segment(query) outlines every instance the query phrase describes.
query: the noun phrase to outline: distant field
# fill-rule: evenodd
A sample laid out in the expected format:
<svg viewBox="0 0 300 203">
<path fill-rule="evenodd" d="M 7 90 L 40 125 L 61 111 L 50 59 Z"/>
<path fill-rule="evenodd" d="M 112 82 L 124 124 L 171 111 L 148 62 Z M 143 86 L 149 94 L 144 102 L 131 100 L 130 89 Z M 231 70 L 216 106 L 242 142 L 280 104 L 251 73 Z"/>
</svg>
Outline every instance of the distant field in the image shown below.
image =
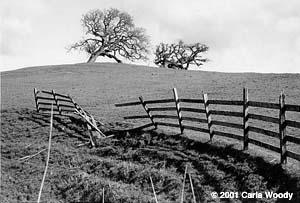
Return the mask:
<svg viewBox="0 0 300 203">
<path fill-rule="evenodd" d="M 124 123 L 123 117 L 144 112 L 141 106 L 126 108 L 116 108 L 114 104 L 137 100 L 140 95 L 147 99 L 173 98 L 172 88 L 176 87 L 181 98 L 202 98 L 202 93 L 208 93 L 209 98 L 241 100 L 243 87 L 249 88 L 249 99 L 255 101 L 277 102 L 281 91 L 286 93 L 286 103 L 300 105 L 300 74 L 223 73 L 200 71 L 185 71 L 121 64 L 100 63 L 92 65 L 83 64 L 36 67 L 1 73 L 1 155 L 2 175 L 1 192 L 2 202 L 35 201 L 46 155 L 42 154 L 24 164 L 17 161 L 21 157 L 35 153 L 46 146 L 49 122 L 37 119 L 39 115 L 34 112 L 33 88 L 48 90 L 54 90 L 59 93 L 68 94 L 95 116 L 95 118 L 114 127 L 125 127 L 131 125 Z M 159 198 L 164 202 L 177 202 L 182 180 L 175 180 L 183 175 L 186 162 L 192 164 L 190 169 L 196 180 L 197 197 L 203 201 L 210 201 L 209 192 L 229 189 L 242 191 L 269 190 L 280 191 L 297 189 L 294 175 L 299 176 L 299 162 L 291 161 L 289 166 L 295 166 L 296 173 L 290 176 L 276 164 L 279 154 L 275 154 L 258 147 L 249 149 L 251 155 L 266 155 L 267 162 L 259 158 L 250 157 L 235 148 L 231 149 L 230 144 L 238 141 L 223 139 L 224 143 L 215 141 L 215 145 L 200 144 L 203 150 L 194 148 L 192 143 L 181 140 L 177 137 L 171 138 L 162 134 L 175 135 L 179 130 L 165 128 L 163 132 L 140 134 L 138 140 L 131 134 L 128 139 L 118 138 L 103 143 L 99 149 L 79 148 L 75 146 L 82 142 L 73 136 L 80 136 L 83 130 L 74 125 L 69 133 L 60 126 L 60 120 L 56 120 L 56 125 L 52 163 L 52 171 L 49 175 L 48 185 L 45 190 L 45 199 L 53 201 L 62 200 L 66 202 L 93 201 L 101 201 L 101 188 L 112 189 L 107 194 L 111 199 L 106 202 L 133 202 L 133 199 L 138 199 L 142 202 L 147 202 L 152 195 L 148 180 L 150 174 L 153 175 L 155 183 L 159 190 Z M 208 140 L 208 135 L 187 131 L 184 135 L 198 139 L 203 142 Z M 261 122 L 252 124 L 276 131 L 279 126 Z M 278 144 L 277 140 L 254 134 L 255 138 Z M 278 117 L 278 112 L 266 109 L 262 114 Z M 289 134 L 300 137 L 299 130 L 288 129 Z M 150 122 L 146 119 L 142 121 L 132 121 L 131 126 Z M 300 121 L 300 114 L 286 115 L 295 120 Z M 187 185 L 187 199 L 191 202 L 190 189 Z M 291 145 L 292 151 L 300 152 L 299 148 Z M 265 168 L 272 168 L 272 174 L 266 173 Z M 118 191 L 123 191 L 121 196 L 117 195 Z M 139 189 L 143 195 L 138 196 Z M 193 158 L 200 156 L 198 161 Z M 242 176 L 246 179 L 239 180 Z M 257 109 L 251 109 L 254 113 Z M 160 182 L 161 177 L 164 181 Z"/>
</svg>

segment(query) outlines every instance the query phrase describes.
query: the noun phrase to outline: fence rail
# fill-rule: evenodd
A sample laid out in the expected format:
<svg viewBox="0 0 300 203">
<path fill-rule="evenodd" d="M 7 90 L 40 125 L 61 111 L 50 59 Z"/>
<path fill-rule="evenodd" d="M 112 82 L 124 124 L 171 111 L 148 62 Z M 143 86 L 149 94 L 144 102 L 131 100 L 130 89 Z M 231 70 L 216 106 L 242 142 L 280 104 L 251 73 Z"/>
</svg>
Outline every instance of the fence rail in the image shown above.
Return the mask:
<svg viewBox="0 0 300 203">
<path fill-rule="evenodd" d="M 234 105 L 239 106 L 243 105 L 243 101 L 226 100 L 225 100 L 209 100 L 208 103 L 210 104 L 225 105 Z"/>
<path fill-rule="evenodd" d="M 198 103 L 196 104 L 200 103 L 204 103 L 204 100 L 202 99 L 179 99 L 180 102 L 189 103 Z"/>
<path fill-rule="evenodd" d="M 290 120 L 286 119 L 286 112 L 300 112 L 300 106 L 296 105 L 285 104 L 285 95 L 282 93 L 279 98 L 279 102 L 277 103 L 262 102 L 252 101 L 248 99 L 248 89 L 244 87 L 243 94 L 243 100 L 209 100 L 207 94 L 203 94 L 203 99 L 193 99 L 179 98 L 177 92 L 176 88 L 173 88 L 174 98 L 170 99 L 149 100 L 116 104 L 115 107 L 135 106 L 143 104 L 144 109 L 146 109 L 147 115 L 138 115 L 123 117 L 126 119 L 143 119 L 150 118 L 154 126 L 165 126 L 179 128 L 181 133 L 185 130 L 192 130 L 209 134 L 211 141 L 215 135 L 236 139 L 243 142 L 244 149 L 248 149 L 248 145 L 249 143 L 271 150 L 280 154 L 281 163 L 286 163 L 288 157 L 295 159 L 300 161 L 300 154 L 287 150 L 287 142 L 300 145 L 300 137 L 298 137 L 287 135 L 286 128 L 289 127 L 300 129 L 300 121 Z M 279 146 L 275 146 L 272 144 L 258 140 L 249 137 L 250 133 L 256 133 L 277 139 L 279 139 Z M 248 122 L 252 120 L 262 121 L 278 125 L 278 132 L 251 125 Z M 249 113 L 253 107 L 260 109 L 262 108 L 278 110 L 279 114 L 279 117 L 275 117 L 253 113 Z M 239 123 L 230 120 L 230 122 L 212 119 L 212 115 L 241 118 L 243 122 Z M 214 129 L 214 126 L 219 126 L 232 128 L 242 130 L 241 135 Z M 211 109 L 211 108 L 219 105 L 233 106 L 231 107 L 239 106 L 243 107 L 242 113 L 240 110 L 223 110 Z M 189 112 L 200 115 L 205 116 L 205 119 L 197 116 L 186 116 L 181 114 L 187 112 Z M 152 104 L 163 104 L 165 103 L 173 103 L 174 106 L 161 107 L 159 106 L 152 106 Z M 192 126 L 196 123 L 207 123 L 207 128 L 196 126 Z M 158 112 L 173 112 L 177 115 L 169 115 L 161 114 Z M 202 104 L 198 107 L 188 107 L 187 104 Z M 187 125 L 182 121 L 189 121 L 195 123 L 192 125 Z M 177 124 L 168 122 L 167 119 L 177 120 Z M 151 107 L 147 106 L 151 103 Z M 180 106 L 184 103 L 184 107 Z"/>
<path fill-rule="evenodd" d="M 256 107 L 266 108 L 273 109 L 280 109 L 280 108 L 279 104 L 275 103 L 259 102 L 253 101 L 249 101 L 248 104 L 249 106 Z"/>
<path fill-rule="evenodd" d="M 300 128 L 300 122 L 289 120 L 287 120 L 285 121 L 287 126 L 298 128 Z"/>
<path fill-rule="evenodd" d="M 182 107 L 181 110 L 182 111 L 190 112 L 199 113 L 205 113 L 207 112 L 203 109 L 199 109 L 186 107 Z"/>
<path fill-rule="evenodd" d="M 269 122 L 273 123 L 278 124 L 279 120 L 278 118 L 275 118 L 267 116 L 257 114 L 253 114 L 249 113 L 248 116 L 250 119 L 258 120 L 263 121 Z"/>
<path fill-rule="evenodd" d="M 185 116 L 181 118 L 183 119 L 181 120 L 185 121 L 189 121 L 201 123 L 207 123 L 206 119 L 197 118 L 191 117 L 187 117 Z"/>
<path fill-rule="evenodd" d="M 171 103 L 175 101 L 172 99 L 163 99 L 161 100 L 151 100 L 145 101 L 146 104 L 150 104 L 165 103 Z"/>
<path fill-rule="evenodd" d="M 219 115 L 226 116 L 239 117 L 243 118 L 243 113 L 241 112 L 223 111 L 217 110 L 212 110 L 209 112 L 213 115 Z"/>
</svg>

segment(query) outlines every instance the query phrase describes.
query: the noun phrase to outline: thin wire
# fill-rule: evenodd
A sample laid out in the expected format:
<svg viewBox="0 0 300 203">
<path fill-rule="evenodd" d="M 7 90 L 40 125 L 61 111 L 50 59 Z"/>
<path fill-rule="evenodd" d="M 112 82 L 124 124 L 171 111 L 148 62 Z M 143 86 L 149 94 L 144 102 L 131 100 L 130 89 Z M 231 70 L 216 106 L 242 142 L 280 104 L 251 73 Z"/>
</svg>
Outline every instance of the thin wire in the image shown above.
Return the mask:
<svg viewBox="0 0 300 203">
<path fill-rule="evenodd" d="M 37 203 L 40 203 L 41 196 L 43 187 L 44 186 L 44 182 L 46 177 L 48 167 L 50 156 L 51 140 L 52 135 L 53 121 L 53 104 L 52 102 L 51 110 L 50 127 L 49 139 L 48 148 L 48 152 L 47 157 L 46 164 L 43 177 L 40 188 L 38 198 Z"/>
</svg>

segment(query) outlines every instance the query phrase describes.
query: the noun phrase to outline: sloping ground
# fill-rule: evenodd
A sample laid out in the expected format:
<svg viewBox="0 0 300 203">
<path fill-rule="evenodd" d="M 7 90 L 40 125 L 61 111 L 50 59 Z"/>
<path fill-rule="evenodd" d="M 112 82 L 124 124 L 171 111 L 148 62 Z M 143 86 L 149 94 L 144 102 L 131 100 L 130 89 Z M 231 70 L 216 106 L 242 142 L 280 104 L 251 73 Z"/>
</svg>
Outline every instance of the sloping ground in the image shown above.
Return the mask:
<svg viewBox="0 0 300 203">
<path fill-rule="evenodd" d="M 102 202 L 103 188 L 105 202 L 155 202 L 149 178 L 152 177 L 154 186 L 159 202 L 180 202 L 182 185 L 185 168 L 188 165 L 188 173 L 191 178 L 197 202 L 242 202 L 242 198 L 232 199 L 211 198 L 212 191 L 220 192 L 224 191 L 237 192 L 263 192 L 267 191 L 284 192 L 288 191 L 296 194 L 299 189 L 299 177 L 287 174 L 279 165 L 269 163 L 258 157 L 252 157 L 229 146 L 218 146 L 197 142 L 171 133 L 167 135 L 161 131 L 137 132 L 117 135 L 111 139 L 107 139 L 101 142 L 99 147 L 91 149 L 85 146 L 77 147 L 84 141 L 85 129 L 79 125 L 69 126 L 68 121 L 55 118 L 51 157 L 42 198 L 42 202 Z M 24 109 L 19 110 L 13 109 L 2 111 L 1 162 L 2 167 L 1 194 L 1 202 L 32 202 L 36 201 L 46 159 L 46 151 L 26 161 L 19 160 L 23 157 L 32 154 L 46 147 L 50 122 L 46 119 L 38 119 L 39 115 L 34 112 Z M 185 202 L 193 202 L 192 192 L 188 176 L 185 182 L 185 189 L 184 196 Z M 275 202 L 275 199 L 262 198 L 256 202 Z M 298 202 L 295 196 L 292 202 Z"/>
<path fill-rule="evenodd" d="M 54 89 L 56 92 L 69 95 L 78 103 L 99 120 L 110 122 L 124 122 L 123 117 L 138 114 L 145 114 L 144 109 L 140 106 L 125 108 L 116 108 L 113 104 L 131 101 L 138 101 L 138 97 L 142 95 L 145 100 L 156 99 L 173 98 L 172 88 L 176 87 L 180 98 L 202 98 L 202 93 L 208 93 L 209 99 L 213 99 L 242 100 L 243 87 L 249 88 L 249 100 L 254 101 L 261 101 L 277 103 L 281 91 L 285 91 L 287 104 L 300 104 L 300 74 L 268 74 L 246 73 L 225 73 L 198 71 L 184 71 L 132 65 L 124 64 L 117 64 L 101 63 L 99 64 L 82 64 L 51 66 L 36 67 L 1 73 L 1 109 L 22 108 L 34 109 L 33 92 L 33 88 L 48 90 Z M 253 113 L 276 117 L 279 115 L 278 111 L 270 109 L 250 108 L 248 113 Z M 251 120 L 251 125 L 274 131 L 278 131 L 278 125 L 265 122 Z M 250 136 L 261 141 L 265 140 L 278 146 L 278 140 L 273 140 L 268 137 L 259 134 L 251 133 Z M 288 113 L 286 119 L 300 121 L 300 113 Z M 299 131 L 294 128 L 288 128 L 288 134 L 292 136 L 299 136 Z M 213 119 L 218 119 L 229 122 L 236 118 L 228 117 L 218 117 L 213 115 Z M 132 123 L 138 125 L 146 121 L 137 120 Z M 216 129 L 233 133 L 231 128 L 227 129 Z M 222 110 L 227 110 L 225 106 L 216 106 Z M 234 121 L 243 124 L 242 119 Z M 241 107 L 237 107 L 236 111 L 242 111 Z M 300 153 L 296 148 L 294 152 Z"/>
<path fill-rule="evenodd" d="M 281 91 L 285 91 L 287 104 L 300 104 L 300 74 L 268 74 L 246 73 L 225 73 L 198 71 L 184 71 L 132 65 L 124 64 L 120 64 L 98 63 L 100 64 L 81 64 L 37 67 L 28 68 L 7 72 L 1 73 L 1 109 L 22 108 L 34 109 L 33 92 L 33 88 L 49 90 L 54 89 L 57 93 L 69 94 L 78 103 L 99 120 L 109 122 L 124 122 L 123 117 L 138 114 L 145 114 L 144 109 L 140 106 L 125 108 L 116 108 L 113 104 L 131 101 L 138 101 L 138 97 L 142 95 L 145 100 L 171 98 L 173 97 L 172 88 L 176 87 L 180 98 L 202 98 L 202 93 L 208 93 L 209 99 L 223 99 L 242 100 L 242 91 L 243 87 L 249 88 L 249 99 L 253 101 L 261 101 L 277 103 Z M 259 127 L 277 132 L 279 128 L 277 124 L 251 120 L 249 123 L 255 127 Z M 255 113 L 274 117 L 278 117 L 278 110 L 250 108 L 248 113 Z M 278 138 L 275 140 L 269 137 L 254 133 L 250 133 L 250 137 L 279 146 Z M 287 119 L 300 121 L 300 113 L 287 113 Z M 300 137 L 298 129 L 288 127 L 287 132 L 288 135 Z M 213 120 L 215 119 L 230 122 L 237 118 L 213 116 Z M 215 126 L 220 131 L 241 134 L 241 132 L 234 132 L 232 128 L 226 128 Z M 292 145 L 287 147 L 296 153 L 300 153 L 299 149 Z M 233 110 L 223 106 L 216 106 L 217 110 Z M 136 120 L 132 124 L 139 125 L 146 121 Z M 239 118 L 235 122 L 241 124 L 244 122 Z M 240 107 L 234 111 L 243 111 Z M 192 135 L 194 132 L 188 132 Z"/>
<path fill-rule="evenodd" d="M 98 118 L 110 121 L 122 121 L 122 116 L 129 115 L 137 111 L 143 111 L 142 107 L 138 108 L 118 109 L 114 107 L 114 103 L 120 103 L 134 100 L 138 100 L 138 96 L 143 96 L 145 100 L 150 99 L 173 98 L 172 88 L 176 87 L 180 98 L 202 98 L 202 93 L 208 93 L 209 99 L 231 99 L 238 100 L 242 99 L 242 95 L 243 87 L 249 87 L 249 100 L 262 101 L 277 102 L 281 91 L 285 91 L 286 95 L 286 102 L 292 104 L 300 104 L 300 98 L 299 92 L 300 84 L 300 74 L 267 74 L 245 73 L 225 73 L 198 71 L 184 71 L 167 69 L 163 69 L 123 64 L 117 64 L 101 63 L 92 65 L 88 64 L 81 64 L 37 67 L 21 69 L 19 70 L 1 73 L 1 94 L 2 109 L 17 108 L 34 108 L 33 95 L 33 88 L 50 90 L 54 89 L 56 92 L 70 95 L 80 104 Z"/>
<path fill-rule="evenodd" d="M 202 98 L 202 92 L 207 92 L 212 99 L 232 99 L 237 100 L 242 98 L 242 87 L 247 86 L 250 90 L 250 100 L 277 102 L 279 94 L 284 89 L 287 96 L 286 102 L 292 104 L 300 104 L 300 74 L 230 74 L 223 73 L 168 70 L 119 64 L 98 64 L 92 65 L 77 64 L 30 68 L 1 73 L 1 202 L 17 202 L 36 201 L 46 158 L 46 151 L 23 163 L 20 158 L 38 152 L 46 147 L 49 128 L 49 118 L 34 113 L 33 88 L 53 90 L 60 93 L 69 94 L 98 119 L 104 122 L 111 128 L 128 128 L 141 122 L 123 123 L 123 116 L 144 112 L 142 107 L 116 109 L 113 104 L 135 100 L 142 95 L 146 99 L 172 98 L 171 88 L 177 87 L 180 97 L 189 98 Z M 176 129 L 168 134 L 159 132 L 138 133 L 105 141 L 99 148 L 93 149 L 77 146 L 85 141 L 86 130 L 79 124 L 71 120 L 56 118 L 50 165 L 43 193 L 43 201 L 48 202 L 57 202 L 61 200 L 67 202 L 102 201 L 102 189 L 105 188 L 105 202 L 154 202 L 153 195 L 149 179 L 150 175 L 153 179 L 159 202 L 179 202 L 185 165 L 189 163 L 189 169 L 195 189 L 197 201 L 206 202 L 219 202 L 219 199 L 211 199 L 210 191 L 260 191 L 269 190 L 281 192 L 299 190 L 299 168 L 289 174 L 278 165 L 248 155 L 224 143 L 219 146 L 194 142 L 175 136 Z M 191 189 L 187 180 L 185 191 L 187 202 L 191 202 Z M 200 135 L 187 131 L 186 135 L 198 139 Z M 300 115 L 296 114 L 293 118 L 299 121 Z M 291 131 L 294 135 L 299 136 L 299 131 Z M 257 154 L 266 154 L 264 148 Z M 275 202 L 263 198 L 262 202 Z M 266 129 L 271 128 L 268 124 L 263 124 Z M 234 200 L 224 200 L 224 202 L 234 202 Z M 289 164 L 286 169 L 292 169 Z M 280 157 L 276 153 L 275 158 Z"/>
</svg>

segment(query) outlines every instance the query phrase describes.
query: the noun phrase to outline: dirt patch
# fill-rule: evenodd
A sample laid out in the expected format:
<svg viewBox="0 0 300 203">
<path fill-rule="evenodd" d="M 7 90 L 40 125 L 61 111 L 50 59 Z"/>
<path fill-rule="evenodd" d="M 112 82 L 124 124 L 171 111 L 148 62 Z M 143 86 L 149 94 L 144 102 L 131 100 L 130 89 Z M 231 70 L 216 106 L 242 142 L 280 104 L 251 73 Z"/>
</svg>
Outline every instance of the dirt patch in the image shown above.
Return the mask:
<svg viewBox="0 0 300 203">
<path fill-rule="evenodd" d="M 54 122 L 53 142 L 48 172 L 42 197 L 43 202 L 101 202 L 103 188 L 104 192 L 105 202 L 155 202 L 149 178 L 152 177 L 154 186 L 159 202 L 180 202 L 182 186 L 185 167 L 188 166 L 188 173 L 191 177 L 197 202 L 242 202 L 242 199 L 215 199 L 211 198 L 211 192 L 233 191 L 262 192 L 268 191 L 281 192 L 289 191 L 295 193 L 300 190 L 299 175 L 295 174 L 288 174 L 280 165 L 269 163 L 258 157 L 253 157 L 229 146 L 225 147 L 215 146 L 209 143 L 202 143 L 174 134 L 166 134 L 159 131 L 123 133 L 112 138 L 102 141 L 97 148 L 79 147 L 77 146 L 85 141 L 85 127 L 75 124 L 67 119 L 57 118 Z M 48 138 L 49 124 L 47 118 L 26 109 L 19 110 L 11 109 L 2 112 L 1 141 L 1 163 L 2 167 L 1 194 L 1 202 L 29 202 L 36 201 L 46 159 L 46 151 L 25 162 L 21 162 L 20 158 L 34 153 L 46 147 Z M 193 202 L 192 190 L 188 177 L 185 182 L 184 195 L 185 202 Z M 275 202 L 275 199 L 262 198 L 255 202 Z M 128 125 L 119 123 L 115 125 L 111 123 L 110 128 L 120 128 Z M 294 203 L 300 200 L 294 198 Z"/>
</svg>

